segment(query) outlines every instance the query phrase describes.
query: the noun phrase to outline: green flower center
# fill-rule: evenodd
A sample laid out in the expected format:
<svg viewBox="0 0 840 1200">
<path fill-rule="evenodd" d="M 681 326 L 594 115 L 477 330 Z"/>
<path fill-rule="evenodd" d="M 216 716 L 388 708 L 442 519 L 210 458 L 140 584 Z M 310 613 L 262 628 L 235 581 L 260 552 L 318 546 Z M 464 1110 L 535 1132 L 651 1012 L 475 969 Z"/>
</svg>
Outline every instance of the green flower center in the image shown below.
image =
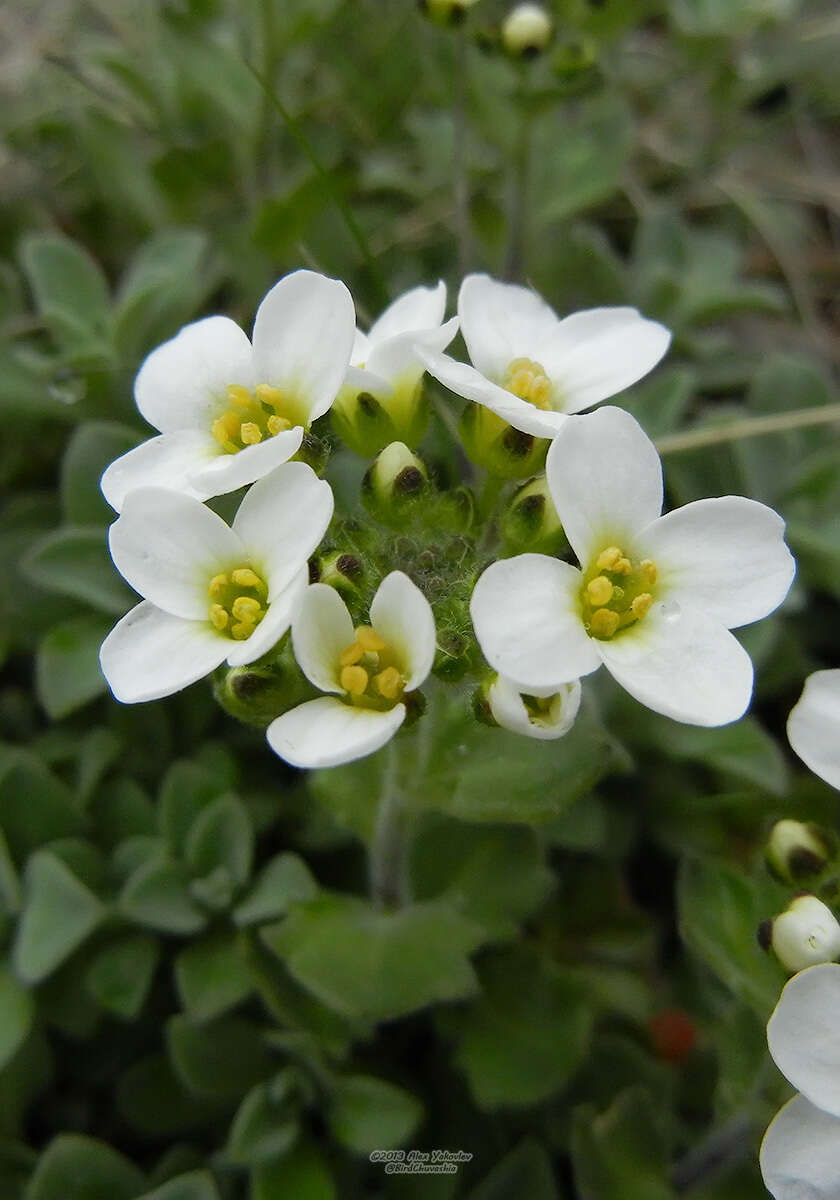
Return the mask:
<svg viewBox="0 0 840 1200">
<path fill-rule="evenodd" d="M 509 364 L 502 386 L 513 394 L 540 409 L 550 411 L 553 407 L 552 403 L 553 387 L 541 364 L 526 358 L 517 358 Z"/>
<path fill-rule="evenodd" d="M 240 566 L 227 573 L 218 574 L 210 581 L 208 592 L 211 602 L 209 609 L 209 620 L 217 631 L 234 640 L 244 640 L 249 638 L 266 613 L 268 589 L 265 580 L 249 566 Z"/>
<path fill-rule="evenodd" d="M 278 389 L 267 384 L 258 384 L 252 391 L 241 385 L 234 384 L 227 388 L 228 407 L 212 422 L 211 431 L 214 438 L 226 453 L 233 454 L 250 445 L 254 445 L 303 423 L 293 401 Z"/>
<path fill-rule="evenodd" d="M 355 640 L 342 650 L 339 656 L 339 681 L 346 692 L 350 703 L 356 706 L 388 710 L 401 700 L 404 688 L 404 679 L 394 660 L 394 656 L 384 639 L 370 626 L 359 626 L 355 632 Z"/>
<path fill-rule="evenodd" d="M 619 632 L 643 619 L 653 603 L 658 573 L 656 565 L 651 559 L 634 560 L 619 547 L 614 545 L 606 548 L 599 554 L 584 574 L 581 592 L 581 603 L 584 626 L 590 635 L 600 640 L 610 640 Z"/>
</svg>

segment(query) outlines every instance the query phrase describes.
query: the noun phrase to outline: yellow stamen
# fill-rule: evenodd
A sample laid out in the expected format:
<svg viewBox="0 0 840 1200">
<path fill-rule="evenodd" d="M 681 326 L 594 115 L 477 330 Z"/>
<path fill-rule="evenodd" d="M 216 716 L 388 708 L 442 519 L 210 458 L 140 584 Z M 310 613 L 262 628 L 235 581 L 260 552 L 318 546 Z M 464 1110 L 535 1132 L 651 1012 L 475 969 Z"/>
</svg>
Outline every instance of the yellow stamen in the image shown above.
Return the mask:
<svg viewBox="0 0 840 1200">
<path fill-rule="evenodd" d="M 342 667 L 350 666 L 360 661 L 364 655 L 364 651 L 358 643 L 354 642 L 345 648 L 339 655 L 339 665 Z"/>
<path fill-rule="evenodd" d="M 254 631 L 256 625 L 252 622 L 247 622 L 243 621 L 232 626 L 230 631 L 233 638 L 237 640 L 246 640 Z"/>
<path fill-rule="evenodd" d="M 231 578 L 233 583 L 241 587 L 246 587 L 255 588 L 259 590 L 264 589 L 265 586 L 262 579 L 250 568 L 236 568 L 231 574 Z"/>
<path fill-rule="evenodd" d="M 281 390 L 265 383 L 261 383 L 255 387 L 254 391 L 258 399 L 271 406 L 274 407 L 283 402 L 283 394 Z"/>
<path fill-rule="evenodd" d="M 287 419 L 275 414 L 269 417 L 267 421 L 267 429 L 272 436 L 292 428 L 292 423 Z"/>
<path fill-rule="evenodd" d="M 227 627 L 229 620 L 229 614 L 222 605 L 216 603 L 210 606 L 210 620 L 212 624 L 217 630 L 222 631 Z"/>
<path fill-rule="evenodd" d="M 587 587 L 587 595 L 593 606 L 600 607 L 607 604 L 613 596 L 614 589 L 613 585 L 606 576 L 601 575 L 590 581 Z"/>
<path fill-rule="evenodd" d="M 645 559 L 640 564 L 640 570 L 651 585 L 657 583 L 658 574 L 658 570 L 655 563 L 649 559 Z"/>
<path fill-rule="evenodd" d="M 399 671 L 395 667 L 391 666 L 386 668 L 373 678 L 379 692 L 383 697 L 389 700 L 396 700 L 400 693 L 402 681 Z"/>
<path fill-rule="evenodd" d="M 263 610 L 258 601 L 252 597 L 244 596 L 238 596 L 234 601 L 231 607 L 231 613 L 238 621 L 255 623 L 263 614 Z"/>
<path fill-rule="evenodd" d="M 241 385 L 230 385 L 227 389 L 227 399 L 233 404 L 242 407 L 249 407 L 251 404 L 251 395 L 247 388 Z"/>
<path fill-rule="evenodd" d="M 379 636 L 373 628 L 366 626 L 360 626 L 356 631 L 356 638 L 357 642 L 365 652 L 380 652 L 385 649 L 386 645 L 385 641 Z"/>
<path fill-rule="evenodd" d="M 257 424 L 253 422 L 243 422 L 240 427 L 240 437 L 243 445 L 251 445 L 258 444 L 262 439 L 262 434 Z"/>
<path fill-rule="evenodd" d="M 340 679 L 341 686 L 349 693 L 354 696 L 361 696 L 367 688 L 369 679 L 367 671 L 358 665 L 348 665 L 341 670 Z"/>
<path fill-rule="evenodd" d="M 218 574 L 211 579 L 208 589 L 208 593 L 212 599 L 221 595 L 221 594 L 228 585 L 229 581 L 227 575 L 223 574 Z"/>
<path fill-rule="evenodd" d="M 635 618 L 639 619 L 646 615 L 650 608 L 653 602 L 653 596 L 649 593 L 641 593 L 635 597 L 630 606 L 630 611 Z"/>
<path fill-rule="evenodd" d="M 611 570 L 616 562 L 623 557 L 621 549 L 615 546 L 611 546 L 601 552 L 596 561 L 596 566 L 601 570 Z"/>
<path fill-rule="evenodd" d="M 611 569 L 613 573 L 624 575 L 630 575 L 632 572 L 632 565 L 630 561 L 627 557 L 622 556 L 612 567 Z"/>
<path fill-rule="evenodd" d="M 591 618 L 590 627 L 594 636 L 607 639 L 613 636 L 618 628 L 620 620 L 619 614 L 605 608 L 600 608 L 593 613 Z"/>
</svg>

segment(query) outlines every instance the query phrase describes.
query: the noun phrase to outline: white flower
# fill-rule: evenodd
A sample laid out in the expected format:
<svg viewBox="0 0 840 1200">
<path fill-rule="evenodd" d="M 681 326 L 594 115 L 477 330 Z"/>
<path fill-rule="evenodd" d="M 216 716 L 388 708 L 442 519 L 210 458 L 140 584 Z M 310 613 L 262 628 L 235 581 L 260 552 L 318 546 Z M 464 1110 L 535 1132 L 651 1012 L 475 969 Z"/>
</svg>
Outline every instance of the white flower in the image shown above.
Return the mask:
<svg viewBox="0 0 840 1200">
<path fill-rule="evenodd" d="M 794 751 L 812 771 L 834 787 L 840 789 L 840 669 L 816 671 L 806 680 L 802 695 L 790 714 L 787 726 L 788 738 Z"/>
<path fill-rule="evenodd" d="M 487 700 L 491 714 L 498 725 L 512 732 L 540 740 L 553 740 L 564 736 L 571 728 L 577 716 L 581 699 L 581 686 L 578 680 L 563 684 L 557 690 L 542 696 L 524 693 L 509 680 L 499 675 L 487 689 Z"/>
<path fill-rule="evenodd" d="M 307 560 L 322 539 L 333 513 L 332 491 L 305 463 L 282 464 L 248 491 L 231 526 L 196 499 L 161 488 L 138 489 L 127 496 L 122 514 L 109 531 L 110 550 L 117 569 L 145 599 L 121 619 L 103 643 L 100 654 L 101 667 L 115 697 L 126 704 L 156 699 L 172 694 L 205 676 L 226 660 L 231 667 L 251 663 L 269 651 L 288 629 L 308 582 Z"/>
<path fill-rule="evenodd" d="M 467 275 L 460 289 L 458 308 L 461 329 L 473 366 L 418 346 L 418 353 L 429 372 L 453 392 L 484 406 L 521 432 L 544 438 L 554 438 L 568 414 L 579 412 L 620 392 L 647 374 L 664 356 L 672 336 L 666 328 L 629 307 L 601 308 L 579 312 L 561 320 L 534 291 L 517 285 L 501 283 L 483 274 Z"/>
<path fill-rule="evenodd" d="M 106 499 L 119 513 L 126 494 L 138 487 L 165 487 L 202 499 L 230 492 L 257 480 L 298 452 L 305 430 L 330 407 L 344 377 L 353 344 L 355 316 L 352 298 L 343 283 L 303 269 L 285 277 L 270 290 L 257 310 L 252 342 L 233 320 L 218 315 L 192 323 L 146 357 L 135 382 L 135 399 L 141 415 L 161 433 L 112 463 L 102 477 L 101 486 Z"/>
<path fill-rule="evenodd" d="M 538 554 L 526 554 L 493 563 L 478 580 L 471 602 L 472 619 L 481 648 L 492 667 L 530 694 L 543 694 L 604 665 L 635 699 L 660 713 L 686 723 L 715 727 L 738 719 L 749 704 L 753 680 L 752 661 L 729 630 L 763 618 L 783 601 L 796 569 L 783 540 L 784 524 L 775 511 L 743 497 L 706 498 L 660 517 L 663 498 L 661 465 L 655 448 L 636 421 L 625 411 L 610 406 L 590 415 L 568 419 L 547 454 L 547 481 L 559 518 L 582 568 Z"/>
<path fill-rule="evenodd" d="M 836 1200 L 840 1194 L 840 965 L 831 963 L 810 967 L 788 981 L 767 1026 L 769 1051 L 779 1069 L 800 1093 L 782 1108 L 766 1131 L 759 1154 L 764 1183 L 775 1200 Z"/>
<path fill-rule="evenodd" d="M 397 732 L 407 713 L 401 697 L 422 685 L 433 666 L 436 644 L 434 617 L 429 602 L 405 574 L 395 570 L 381 582 L 370 607 L 370 625 L 354 629 L 348 609 L 337 593 L 327 585 L 315 584 L 307 589 L 292 629 L 292 644 L 298 664 L 315 688 L 331 694 L 305 703 L 275 719 L 266 733 L 272 750 L 295 766 L 309 768 L 335 766 L 352 761 L 379 749 Z"/>
<path fill-rule="evenodd" d="M 357 329 L 349 367 L 334 407 L 334 417 L 359 424 L 359 416 L 354 412 L 359 396 L 372 396 L 389 416 L 393 426 L 384 441 L 407 440 L 414 445 L 417 439 L 411 435 L 421 401 L 420 383 L 425 367 L 418 357 L 417 346 L 439 353 L 450 343 L 458 329 L 458 318 L 443 323 L 447 295 L 445 284 L 441 281 L 434 287 L 417 287 L 405 293 L 392 303 L 374 323 L 367 334 Z"/>
<path fill-rule="evenodd" d="M 795 897 L 785 911 L 775 918 L 772 924 L 771 945 L 778 959 L 788 971 L 795 972 L 814 965 L 835 960 L 840 956 L 840 924 L 831 910 L 815 896 L 808 894 Z"/>
<path fill-rule="evenodd" d="M 510 11 L 503 22 L 501 34 L 503 47 L 511 54 L 516 56 L 536 54 L 547 47 L 553 34 L 553 22 L 548 12 L 540 5 L 533 3 L 521 3 Z"/>
</svg>

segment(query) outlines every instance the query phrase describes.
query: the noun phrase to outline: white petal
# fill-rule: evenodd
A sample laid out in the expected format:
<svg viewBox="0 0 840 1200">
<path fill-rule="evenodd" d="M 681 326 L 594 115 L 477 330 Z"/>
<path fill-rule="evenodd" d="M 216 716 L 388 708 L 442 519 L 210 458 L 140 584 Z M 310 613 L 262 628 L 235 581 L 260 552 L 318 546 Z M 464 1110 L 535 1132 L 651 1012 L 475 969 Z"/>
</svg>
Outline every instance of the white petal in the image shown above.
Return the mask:
<svg viewBox="0 0 840 1200">
<path fill-rule="evenodd" d="M 125 498 L 122 514 L 109 530 L 110 551 L 116 567 L 134 589 L 165 611 L 186 619 L 207 619 L 209 604 L 207 588 L 213 576 L 242 561 L 244 550 L 238 538 L 220 517 L 194 498 L 161 489 L 138 489 Z"/>
<path fill-rule="evenodd" d="M 688 607 L 666 601 L 655 604 L 643 619 L 611 640 L 594 641 L 605 665 L 621 685 L 638 701 L 657 712 L 683 723 L 709 727 L 731 723 L 742 716 L 749 704 L 752 695 L 753 671 L 749 656 L 732 634 L 721 624 Z"/>
<path fill-rule="evenodd" d="M 784 521 L 771 508 L 748 498 L 731 496 L 698 500 L 655 520 L 639 538 L 646 556 L 656 561 L 661 588 L 674 600 L 687 603 L 732 629 L 763 618 L 778 607 L 786 597 L 795 573 L 795 562 L 784 542 Z"/>
<path fill-rule="evenodd" d="M 356 708 L 333 697 L 322 697 L 303 704 L 275 719 L 267 729 L 267 739 L 273 751 L 292 765 L 303 768 L 334 767 L 359 759 L 381 748 L 397 731 L 405 718 L 406 706 L 399 704 L 385 712 Z"/>
<path fill-rule="evenodd" d="M 252 487 L 243 500 L 231 526 L 245 547 L 250 561 L 265 573 L 271 600 L 298 573 L 322 540 L 332 516 L 334 505 L 332 489 L 305 463 L 287 463 L 276 468 Z"/>
<path fill-rule="evenodd" d="M 100 649 L 100 662 L 103 673 L 116 699 L 124 703 L 134 703 L 159 699 L 181 690 L 212 672 L 224 659 L 229 641 L 218 634 L 207 621 L 189 621 L 162 611 L 145 600 L 129 611 L 107 636 Z"/>
<path fill-rule="evenodd" d="M 355 313 L 352 297 L 343 283 L 311 271 L 301 270 L 286 276 L 268 292 L 257 311 L 253 334 L 255 371 L 260 381 L 274 386 L 296 398 L 305 409 L 311 422 L 328 410 L 340 387 L 349 363 L 355 335 Z"/>
<path fill-rule="evenodd" d="M 351 618 L 346 606 L 336 591 L 327 585 L 316 583 L 307 588 L 292 628 L 292 641 L 295 657 L 301 669 L 313 685 L 323 692 L 345 693 L 338 679 L 340 652 L 355 641 L 355 632 Z"/>
<path fill-rule="evenodd" d="M 458 310 L 462 333 L 473 364 L 479 372 L 493 379 L 503 379 L 510 362 L 521 357 L 539 360 L 537 353 L 551 339 L 559 324 L 558 317 L 545 301 L 530 289 L 513 284 L 499 282 L 484 274 L 472 274 L 464 279 L 459 293 Z"/>
<path fill-rule="evenodd" d="M 663 496 L 662 471 L 659 456 L 653 444 L 633 417 L 621 408 L 607 407 L 589 415 L 567 418 L 548 453 L 546 468 L 547 483 L 567 538 L 584 567 L 600 551 L 614 544 L 626 550 L 635 540 L 635 536 L 660 515 Z"/>
<path fill-rule="evenodd" d="M 102 476 L 100 486 L 106 501 L 119 513 L 127 493 L 140 487 L 161 487 L 197 497 L 189 481 L 190 475 L 217 452 L 218 448 L 210 435 L 196 430 L 181 430 L 149 439 L 112 462 Z"/>
<path fill-rule="evenodd" d="M 233 454 L 221 453 L 190 475 L 190 486 L 203 499 L 225 494 L 250 484 L 267 474 L 279 465 L 288 461 L 299 449 L 305 431 L 300 425 L 272 436 L 257 444 L 247 446 Z"/>
<path fill-rule="evenodd" d="M 227 386 L 238 384 L 249 388 L 253 385 L 251 345 L 245 333 L 230 318 L 214 316 L 187 325 L 173 338 L 150 353 L 140 368 L 134 390 L 137 407 L 146 420 L 164 433 L 184 429 L 208 430 L 219 408 L 225 405 Z"/>
<path fill-rule="evenodd" d="M 429 329 L 442 324 L 446 303 L 446 286 L 442 280 L 434 287 L 416 287 L 398 297 L 380 316 L 370 329 L 368 336 L 371 346 L 377 346 L 386 340 L 410 332 Z"/>
<path fill-rule="evenodd" d="M 491 381 L 473 367 L 443 354 L 416 345 L 416 355 L 430 373 L 453 392 L 488 408 L 517 429 L 537 437 L 553 438 L 567 420 L 564 414 L 541 410 Z"/>
<path fill-rule="evenodd" d="M 836 1117 L 840 1117 L 840 964 L 826 963 L 808 968 L 793 976 L 786 984 L 767 1026 L 768 1049 L 780 1071 L 813 1104 Z"/>
<path fill-rule="evenodd" d="M 393 389 L 387 380 L 365 368 L 350 366 L 346 372 L 342 390 L 346 388 L 354 394 L 367 392 L 377 397 L 391 395 Z"/>
<path fill-rule="evenodd" d="M 431 607 L 420 589 L 402 572 L 393 570 L 381 583 L 373 599 L 370 610 L 371 625 L 388 644 L 394 648 L 401 660 L 402 672 L 405 678 L 405 691 L 412 691 L 423 683 L 431 671 L 436 649 L 436 629 Z"/>
<path fill-rule="evenodd" d="M 760 1152 L 760 1166 L 765 1185 L 775 1200 L 836 1200 L 840 1194 L 840 1121 L 810 1104 L 802 1095 L 793 1098 L 780 1110 L 765 1133 Z"/>
<path fill-rule="evenodd" d="M 228 645 L 233 647 L 227 655 L 227 662 L 232 668 L 254 662 L 273 648 L 290 627 L 300 608 L 308 583 L 308 568 L 304 567 L 291 581 L 286 588 L 274 597 L 270 603 L 263 619 L 249 638 L 241 642 L 229 641 Z"/>
<path fill-rule="evenodd" d="M 806 681 L 801 697 L 790 713 L 787 726 L 788 738 L 795 752 L 809 768 L 832 786 L 840 790 L 840 669 L 816 671 Z"/>
<path fill-rule="evenodd" d="M 539 740 L 553 740 L 562 737 L 571 729 L 579 709 L 582 689 L 578 680 L 563 685 L 553 694 L 551 706 L 538 718 L 532 717 L 525 705 L 520 691 L 510 680 L 498 675 L 488 690 L 488 701 L 491 712 L 498 725 L 512 732 Z"/>
<path fill-rule="evenodd" d="M 660 324 L 645 318 L 632 307 L 594 309 L 577 313 L 563 319 L 551 336 L 550 342 L 535 355 L 564 399 L 563 410 L 574 414 L 622 391 L 649 373 L 666 353 L 671 339 L 670 331 Z"/>
<path fill-rule="evenodd" d="M 579 613 L 580 572 L 568 564 L 540 554 L 525 554 L 493 563 L 478 580 L 471 601 L 471 615 L 477 638 L 486 659 L 494 669 L 527 693 L 545 695 L 557 690 L 560 684 L 570 682 L 597 669 L 601 659 L 585 631 Z"/>
<path fill-rule="evenodd" d="M 354 336 L 353 347 L 351 353 L 351 365 L 362 367 L 366 363 L 370 348 L 369 340 L 366 334 L 360 330 L 356 329 Z"/>
<path fill-rule="evenodd" d="M 418 356 L 417 347 L 436 353 L 442 352 L 458 332 L 458 318 L 453 318 L 443 325 L 430 329 L 400 335 L 374 347 L 366 364 L 368 370 L 393 384 L 398 383 L 407 386 L 419 380 L 425 368 Z"/>
</svg>

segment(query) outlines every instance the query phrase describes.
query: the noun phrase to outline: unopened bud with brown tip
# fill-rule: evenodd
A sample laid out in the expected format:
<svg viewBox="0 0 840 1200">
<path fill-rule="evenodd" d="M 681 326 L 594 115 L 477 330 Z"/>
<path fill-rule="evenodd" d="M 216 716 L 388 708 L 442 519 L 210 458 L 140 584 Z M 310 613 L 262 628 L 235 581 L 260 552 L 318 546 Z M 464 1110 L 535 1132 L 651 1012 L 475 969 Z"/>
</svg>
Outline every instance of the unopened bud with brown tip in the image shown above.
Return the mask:
<svg viewBox="0 0 840 1200">
<path fill-rule="evenodd" d="M 543 467 L 549 442 L 513 427 L 485 406 L 471 403 L 466 406 L 459 423 L 459 433 L 466 453 L 471 461 L 485 468 L 491 475 L 511 479 L 525 479 L 535 474 Z"/>
<path fill-rule="evenodd" d="M 553 20 L 544 7 L 535 3 L 523 3 L 518 5 L 508 14 L 503 23 L 501 33 L 502 44 L 507 53 L 514 57 L 523 58 L 534 57 L 546 49 L 550 43 L 553 35 Z"/>
<path fill-rule="evenodd" d="M 766 860 L 771 873 L 782 882 L 797 885 L 816 878 L 834 861 L 838 850 L 836 835 L 812 822 L 802 822 L 791 819 L 784 819 L 777 822 L 771 831 L 766 850 Z"/>
<path fill-rule="evenodd" d="M 364 575 L 364 567 L 360 558 L 353 554 L 343 551 L 334 551 L 317 557 L 310 561 L 310 583 L 319 582 L 332 587 L 346 598 L 358 595 L 358 586 Z"/>
<path fill-rule="evenodd" d="M 557 553 L 565 541 L 561 524 L 547 485 L 545 475 L 540 475 L 517 490 L 502 515 L 501 522 L 501 532 L 507 549 L 515 553 L 524 552 Z"/>
<path fill-rule="evenodd" d="M 371 513 L 388 524 L 399 525 L 405 521 L 412 509 L 427 491 L 429 486 L 427 470 L 421 458 L 415 454 L 402 442 L 393 442 L 380 453 L 365 475 L 362 484 L 362 500 Z"/>
<path fill-rule="evenodd" d="M 814 895 L 806 894 L 795 898 L 786 910 L 769 923 L 765 922 L 759 929 L 759 942 L 766 948 L 771 948 L 782 965 L 789 972 L 794 973 L 817 964 L 835 961 L 840 957 L 840 924 L 832 911 Z"/>
<path fill-rule="evenodd" d="M 438 24 L 451 26 L 461 24 L 466 18 L 469 9 L 475 6 L 478 0 L 418 0 L 418 6 L 421 12 L 431 20 Z"/>
</svg>

